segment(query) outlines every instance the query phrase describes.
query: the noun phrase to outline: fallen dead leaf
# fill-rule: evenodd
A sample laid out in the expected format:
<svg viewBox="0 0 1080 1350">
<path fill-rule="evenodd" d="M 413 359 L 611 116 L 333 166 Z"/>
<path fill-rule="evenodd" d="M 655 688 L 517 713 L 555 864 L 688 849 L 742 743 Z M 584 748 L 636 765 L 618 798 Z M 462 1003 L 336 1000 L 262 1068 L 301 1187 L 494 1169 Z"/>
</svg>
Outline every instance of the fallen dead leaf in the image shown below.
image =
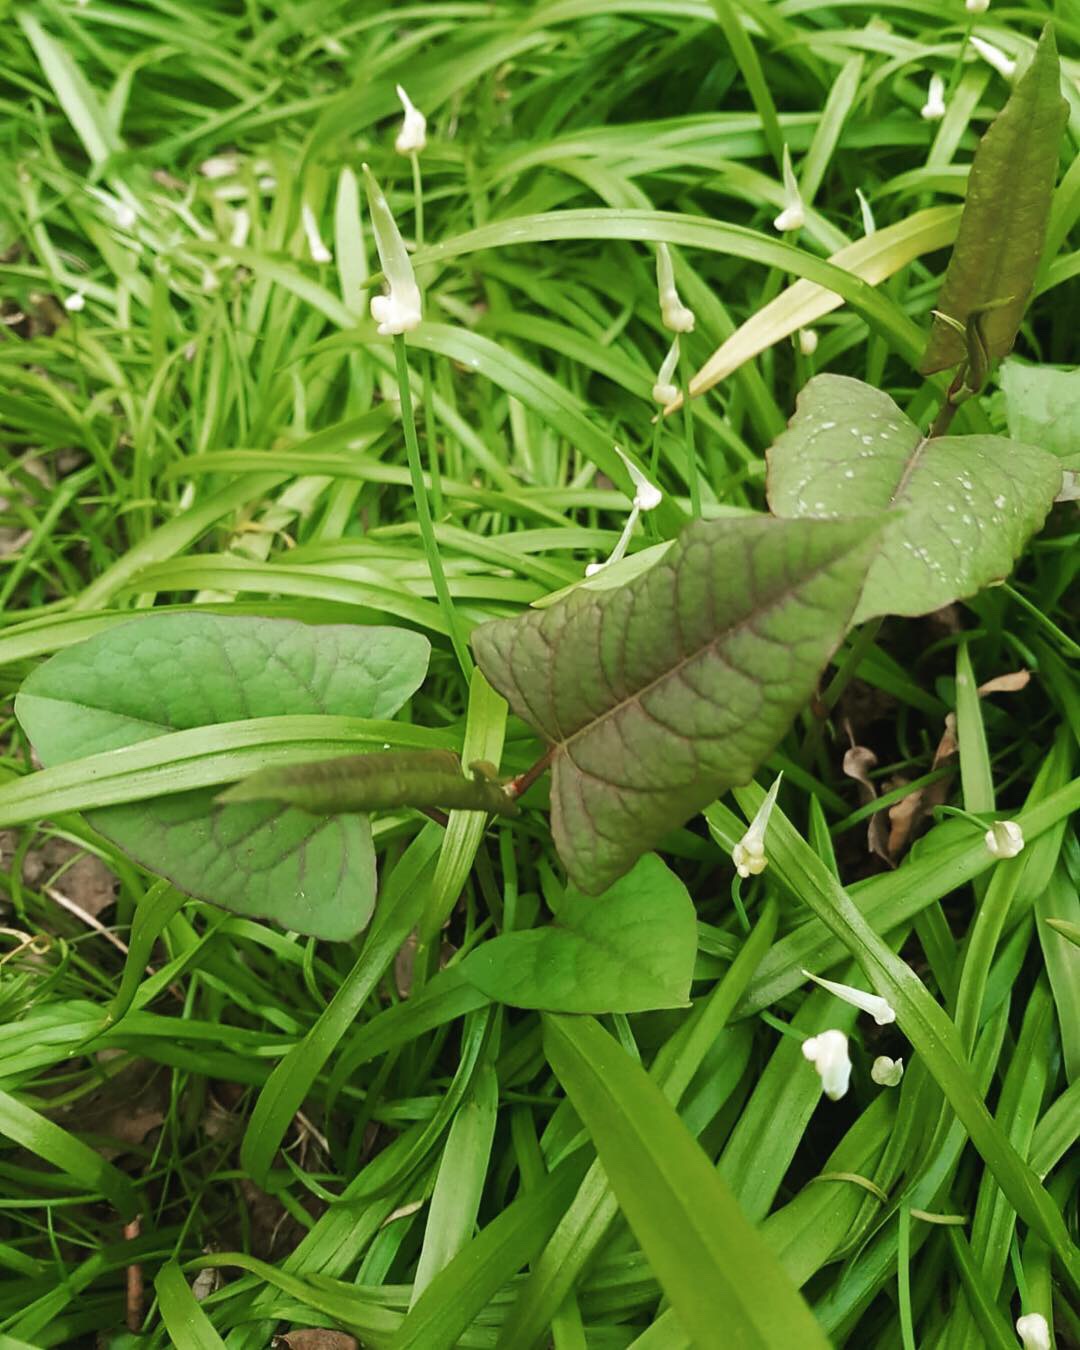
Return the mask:
<svg viewBox="0 0 1080 1350">
<path fill-rule="evenodd" d="M 877 755 L 868 747 L 852 743 L 845 753 L 842 765 L 843 772 L 857 783 L 860 802 L 864 806 L 876 801 L 878 794 L 877 788 L 869 775 L 869 770 L 878 764 Z M 867 830 L 867 849 L 891 865 L 892 861 L 887 848 L 887 830 L 884 812 L 877 811 L 870 817 Z M 848 724 L 848 738 L 853 740 L 851 729 Z"/>
<path fill-rule="evenodd" d="M 947 800 L 951 782 L 951 774 L 906 796 L 888 810 L 890 828 L 887 846 L 891 858 L 895 861 L 909 845 L 918 829 L 934 808 Z M 932 769 L 936 770 L 947 764 L 958 752 L 956 720 L 955 714 L 947 713 L 944 728 L 933 758 Z M 900 786 L 902 781 L 898 780 L 892 786 Z"/>
<path fill-rule="evenodd" d="M 286 1347 L 290 1350 L 359 1350 L 359 1343 L 356 1338 L 346 1333 L 328 1329 L 315 1328 L 296 1330 L 276 1336 L 271 1343 L 275 1350 L 281 1350 Z"/>
<path fill-rule="evenodd" d="M 1017 692 L 1024 689 L 1031 680 L 1031 672 L 1025 669 L 996 677 L 984 683 L 978 687 L 977 692 L 980 697 L 985 697 L 991 694 Z"/>
</svg>

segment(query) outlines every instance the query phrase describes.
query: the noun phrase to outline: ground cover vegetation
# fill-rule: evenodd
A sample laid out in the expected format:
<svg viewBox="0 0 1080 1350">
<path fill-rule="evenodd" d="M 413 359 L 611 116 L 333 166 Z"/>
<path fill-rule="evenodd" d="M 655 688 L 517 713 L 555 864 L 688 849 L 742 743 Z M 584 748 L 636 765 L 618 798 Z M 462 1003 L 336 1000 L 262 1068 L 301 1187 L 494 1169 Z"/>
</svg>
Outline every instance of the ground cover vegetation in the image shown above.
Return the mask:
<svg viewBox="0 0 1080 1350">
<path fill-rule="evenodd" d="M 1080 879 L 1075 569 L 1080 386 L 1074 331 L 1080 202 L 1080 17 L 1072 6 L 697 0 L 352 6 L 42 0 L 9 8 L 0 46 L 7 192 L 2 206 L 0 957 L 0 1345 L 518 1347 L 1078 1346 L 1077 1139 L 1080 1128 Z"/>
</svg>

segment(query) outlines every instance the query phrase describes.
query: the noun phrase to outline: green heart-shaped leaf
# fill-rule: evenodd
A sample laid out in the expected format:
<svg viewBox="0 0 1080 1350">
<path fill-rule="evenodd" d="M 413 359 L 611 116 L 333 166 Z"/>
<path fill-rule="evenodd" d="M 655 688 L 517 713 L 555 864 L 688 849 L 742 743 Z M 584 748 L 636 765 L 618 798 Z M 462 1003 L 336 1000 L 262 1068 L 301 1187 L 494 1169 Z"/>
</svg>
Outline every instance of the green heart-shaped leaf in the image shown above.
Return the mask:
<svg viewBox="0 0 1080 1350">
<path fill-rule="evenodd" d="M 1039 448 L 988 435 L 927 438 L 886 394 L 852 378 L 827 374 L 814 377 L 800 393 L 794 417 L 768 453 L 768 499 L 773 512 L 784 517 L 843 517 L 895 511 L 870 569 L 855 616 L 856 623 L 883 614 L 920 615 L 972 595 L 988 583 L 1007 577 L 1028 539 L 1040 528 L 1062 483 L 1060 461 Z"/>
<path fill-rule="evenodd" d="M 289 620 L 187 613 L 146 615 L 58 653 L 30 675 L 16 701 L 16 714 L 45 766 L 60 764 L 176 731 L 251 718 L 292 714 L 324 714 L 376 718 L 391 717 L 423 681 L 431 649 L 424 636 L 387 627 L 309 626 Z M 292 930 L 331 940 L 350 938 L 368 922 L 375 898 L 375 862 L 368 817 L 355 815 L 321 818 L 270 802 L 215 805 L 215 787 L 134 804 L 105 807 L 88 814 L 93 825 L 146 867 L 169 878 L 183 891 L 244 915 L 269 918 Z"/>
<path fill-rule="evenodd" d="M 1075 471 L 1080 470 L 1080 370 L 1028 364 L 1014 359 L 1001 363 L 999 381 L 1005 397 L 1005 408 L 1010 436 L 1017 441 L 1035 444 L 1059 457 L 1065 467 Z"/>
<path fill-rule="evenodd" d="M 577 590 L 553 607 L 484 625 L 471 635 L 478 662 L 490 682 L 551 745 L 552 829 L 558 851 L 575 885 L 590 895 L 604 890 L 668 833 L 733 785 L 749 781 L 813 691 L 818 675 L 845 631 L 881 527 L 878 521 L 788 521 L 752 517 L 692 523 L 651 570 L 612 591 Z"/>
<path fill-rule="evenodd" d="M 556 922 L 548 927 L 504 934 L 479 946 L 459 965 L 461 975 L 488 997 L 515 1007 L 574 1013 L 636 1012 L 687 1005 L 697 946 L 695 910 L 685 886 L 656 855 L 647 855 L 600 896 L 589 898 L 570 888 L 555 911 Z"/>
</svg>

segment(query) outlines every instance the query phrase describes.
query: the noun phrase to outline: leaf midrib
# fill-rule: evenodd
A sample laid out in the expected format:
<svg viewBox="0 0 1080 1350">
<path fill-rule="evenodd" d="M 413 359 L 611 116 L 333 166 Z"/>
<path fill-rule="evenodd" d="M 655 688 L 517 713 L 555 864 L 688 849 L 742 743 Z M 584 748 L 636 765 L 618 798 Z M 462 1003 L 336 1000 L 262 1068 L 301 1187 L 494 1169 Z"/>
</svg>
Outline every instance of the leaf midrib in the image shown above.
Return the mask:
<svg viewBox="0 0 1080 1350">
<path fill-rule="evenodd" d="M 845 550 L 807 571 L 801 573 L 796 581 L 787 586 L 771 600 L 746 617 L 683 657 L 659 675 L 615 704 L 568 736 L 550 740 L 555 752 L 565 752 L 570 745 L 631 704 L 640 702 L 650 691 L 674 676 L 686 666 L 704 655 L 724 638 L 738 633 L 749 626 L 752 620 L 788 602 L 796 592 L 812 581 L 856 548 L 859 544 L 853 544 Z M 729 669 L 735 669 L 717 652 L 716 654 Z M 598 608 L 604 603 L 602 599 L 596 602 Z M 864 543 L 869 533 L 858 543 Z"/>
</svg>

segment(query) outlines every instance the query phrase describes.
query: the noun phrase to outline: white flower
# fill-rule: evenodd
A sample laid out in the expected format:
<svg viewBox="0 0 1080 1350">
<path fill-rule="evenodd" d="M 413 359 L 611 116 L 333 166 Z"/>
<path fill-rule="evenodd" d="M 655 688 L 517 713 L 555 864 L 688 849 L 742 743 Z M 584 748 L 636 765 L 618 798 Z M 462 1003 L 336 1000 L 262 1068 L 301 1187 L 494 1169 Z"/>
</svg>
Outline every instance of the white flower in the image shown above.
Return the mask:
<svg viewBox="0 0 1080 1350">
<path fill-rule="evenodd" d="M 250 212 L 243 208 L 239 208 L 234 215 L 232 229 L 229 242 L 233 247 L 241 248 L 245 246 L 250 232 L 251 220 Z"/>
<path fill-rule="evenodd" d="M 990 0 L 965 0 L 965 8 L 968 13 L 973 14 L 981 14 L 986 12 L 989 8 Z"/>
<path fill-rule="evenodd" d="M 996 821 L 987 832 L 984 837 L 987 849 L 995 858 L 1006 859 L 1015 857 L 1023 850 L 1025 841 L 1020 825 L 1014 821 Z"/>
<path fill-rule="evenodd" d="M 842 1000 L 871 1015 L 879 1027 L 896 1021 L 895 1009 L 883 998 L 858 988 L 817 976 L 803 968 L 802 972 L 805 976 Z"/>
<path fill-rule="evenodd" d="M 657 283 L 663 325 L 670 331 L 680 333 L 693 331 L 695 324 L 695 317 L 692 311 L 683 304 L 676 290 L 672 258 L 667 244 L 660 241 L 657 245 Z"/>
<path fill-rule="evenodd" d="M 213 180 L 235 175 L 238 171 L 239 165 L 238 157 L 234 154 L 213 156 L 203 161 L 199 166 L 199 171 L 204 177 Z"/>
<path fill-rule="evenodd" d="M 805 1058 L 812 1063 L 822 1081 L 822 1086 L 826 1096 L 835 1101 L 844 1096 L 848 1088 L 852 1070 L 852 1064 L 848 1050 L 848 1038 L 842 1031 L 831 1029 L 803 1042 L 802 1049 Z"/>
<path fill-rule="evenodd" d="M 768 865 L 764 844 L 766 832 L 783 774 L 779 774 L 773 783 L 742 839 L 736 843 L 732 851 L 732 858 L 739 876 L 743 878 L 762 873 Z"/>
<path fill-rule="evenodd" d="M 1008 81 L 1012 80 L 1016 72 L 1016 62 L 1012 60 L 1002 51 L 991 43 L 973 35 L 970 39 L 971 45 L 988 64 Z"/>
<path fill-rule="evenodd" d="M 945 84 L 943 77 L 935 72 L 930 79 L 927 100 L 921 109 L 921 116 L 924 120 L 931 121 L 940 120 L 944 117 L 946 109 L 944 100 Z"/>
<path fill-rule="evenodd" d="M 799 329 L 798 338 L 799 349 L 802 355 L 808 357 L 813 355 L 817 350 L 819 339 L 816 330 L 812 328 Z"/>
<path fill-rule="evenodd" d="M 381 267 L 389 288 L 388 294 L 373 296 L 370 302 L 370 311 L 378 326 L 377 332 L 383 336 L 401 334 L 415 329 L 422 319 L 422 299 L 404 243 L 386 199 L 368 166 L 363 164 L 368 200 Z"/>
<path fill-rule="evenodd" d="M 1024 1350 L 1050 1350 L 1051 1344 L 1049 1326 L 1047 1320 L 1041 1313 L 1025 1314 L 1016 1320 L 1016 1330 L 1021 1340 Z"/>
<path fill-rule="evenodd" d="M 308 203 L 304 202 L 301 209 L 303 227 L 312 261 L 320 264 L 332 261 L 332 254 L 322 240 L 313 210 Z"/>
<path fill-rule="evenodd" d="M 616 444 L 613 448 L 627 469 L 635 489 L 635 495 L 633 499 L 633 506 L 644 512 L 651 511 L 661 503 L 663 494 L 660 489 L 654 485 Z"/>
<path fill-rule="evenodd" d="M 665 406 L 673 402 L 678 397 L 679 389 L 673 382 L 673 377 L 678 361 L 680 353 L 679 339 L 677 334 L 667 354 L 664 359 L 657 375 L 657 380 L 652 389 L 652 396 L 657 403 Z"/>
<path fill-rule="evenodd" d="M 894 1060 L 887 1056 L 879 1056 L 874 1061 L 871 1068 L 871 1077 L 874 1082 L 882 1086 L 893 1087 L 898 1086 L 903 1076 L 903 1059 Z"/>
<path fill-rule="evenodd" d="M 81 291 L 76 291 L 65 298 L 63 302 L 65 310 L 71 313 L 77 313 L 82 311 L 85 307 L 85 294 Z"/>
<path fill-rule="evenodd" d="M 785 143 L 783 153 L 784 207 L 773 223 L 776 230 L 783 233 L 801 229 L 805 223 L 805 209 L 793 168 L 789 148 Z"/>
<path fill-rule="evenodd" d="M 403 87 L 398 83 L 396 91 L 404 109 L 404 119 L 402 127 L 395 140 L 395 149 L 402 155 L 420 154 L 426 147 L 426 118 L 412 103 Z"/>
</svg>

